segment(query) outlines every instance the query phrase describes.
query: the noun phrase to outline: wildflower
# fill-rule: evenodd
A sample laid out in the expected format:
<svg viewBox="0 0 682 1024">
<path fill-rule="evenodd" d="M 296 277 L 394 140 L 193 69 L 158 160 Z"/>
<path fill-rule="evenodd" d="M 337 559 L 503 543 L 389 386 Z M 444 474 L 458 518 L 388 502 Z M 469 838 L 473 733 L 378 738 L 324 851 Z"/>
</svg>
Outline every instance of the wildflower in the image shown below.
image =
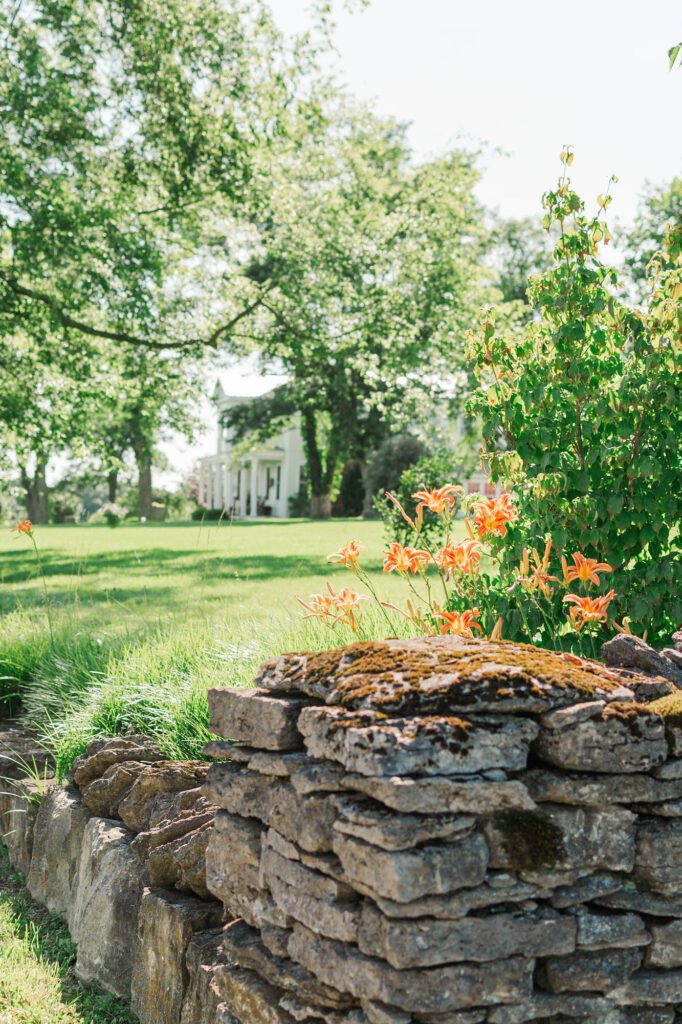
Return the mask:
<svg viewBox="0 0 682 1024">
<path fill-rule="evenodd" d="M 468 539 L 456 544 L 451 541 L 442 549 L 434 554 L 434 562 L 450 576 L 454 571 L 460 571 L 466 574 L 470 574 L 478 568 L 481 558 L 482 544 L 477 539 Z"/>
<path fill-rule="evenodd" d="M 454 485 L 447 485 L 437 489 L 417 491 L 410 496 L 418 501 L 417 512 L 419 517 L 420 510 L 428 509 L 436 514 L 443 516 L 447 515 L 454 509 L 456 502 L 454 494 L 461 494 L 461 488 Z"/>
<path fill-rule="evenodd" d="M 336 604 L 335 606 L 336 595 L 331 594 L 313 594 L 305 601 L 299 597 L 295 599 L 310 613 L 303 618 L 321 618 L 334 617 Z"/>
<path fill-rule="evenodd" d="M 18 522 L 13 529 L 13 532 L 30 536 L 33 532 L 33 525 L 30 519 L 26 518 Z"/>
<path fill-rule="evenodd" d="M 328 556 L 327 562 L 339 562 L 342 566 L 353 569 L 357 567 L 360 556 L 360 546 L 358 540 L 351 540 L 336 552 Z"/>
<path fill-rule="evenodd" d="M 359 606 L 361 601 L 368 600 L 367 595 L 360 594 L 347 588 L 344 588 L 338 595 L 334 595 L 335 599 L 335 606 L 337 614 L 337 621 L 341 622 L 349 626 L 355 631 L 357 627 L 357 617 L 359 614 Z"/>
<path fill-rule="evenodd" d="M 594 598 L 569 594 L 564 597 L 564 602 L 574 605 L 569 612 L 574 627 L 578 633 L 584 625 L 594 622 L 607 622 L 607 608 L 615 596 L 615 592 L 612 588 L 607 594 Z"/>
<path fill-rule="evenodd" d="M 402 575 L 409 573 L 415 574 L 422 571 L 428 564 L 431 557 L 427 551 L 402 545 L 398 542 L 392 542 L 385 556 L 383 564 L 383 573 L 395 571 Z"/>
<path fill-rule="evenodd" d="M 482 633 L 482 628 L 476 620 L 480 613 L 479 607 L 461 612 L 453 611 L 443 611 L 435 613 L 437 618 L 442 620 L 443 624 L 440 627 L 441 634 L 451 634 L 468 637 L 473 637 L 472 629 L 476 629 Z"/>
<path fill-rule="evenodd" d="M 497 498 L 485 499 L 474 503 L 474 522 L 480 539 L 496 533 L 502 537 L 506 536 L 507 524 L 518 517 L 518 511 L 512 502 L 511 495 L 505 492 Z"/>
<path fill-rule="evenodd" d="M 538 588 L 545 597 L 551 597 L 550 583 L 555 582 L 560 583 L 558 577 L 549 574 L 549 561 L 552 545 L 552 539 L 548 538 L 542 559 L 535 547 L 532 552 L 532 566 L 528 549 L 524 549 L 522 559 L 516 580 L 523 588 L 533 592 Z"/>
<path fill-rule="evenodd" d="M 599 585 L 600 581 L 598 573 L 603 572 L 613 572 L 613 568 L 608 563 L 600 562 L 596 559 L 592 558 L 588 558 L 579 553 L 573 555 L 573 565 L 569 565 L 564 557 L 562 560 L 562 565 L 565 582 L 569 583 L 574 580 L 578 579 L 585 584 L 589 582 Z"/>
<path fill-rule="evenodd" d="M 399 500 L 391 492 L 387 491 L 385 494 L 386 498 L 396 507 L 405 522 L 417 533 L 421 527 L 421 515 L 419 515 L 419 527 L 412 518 L 409 517 Z"/>
</svg>

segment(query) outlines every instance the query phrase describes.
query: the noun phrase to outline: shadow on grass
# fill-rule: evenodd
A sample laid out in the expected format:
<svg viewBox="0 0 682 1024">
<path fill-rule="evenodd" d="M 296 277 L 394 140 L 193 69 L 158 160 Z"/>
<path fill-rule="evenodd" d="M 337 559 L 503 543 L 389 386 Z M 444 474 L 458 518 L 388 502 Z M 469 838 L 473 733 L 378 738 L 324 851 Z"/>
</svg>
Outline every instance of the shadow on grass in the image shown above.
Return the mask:
<svg viewBox="0 0 682 1024">
<path fill-rule="evenodd" d="M 22 973 L 21 962 L 11 961 L 4 965 L 4 973 L 16 970 L 17 978 L 11 978 L 13 992 L 21 993 L 22 983 L 25 987 L 27 1005 L 30 998 L 31 1020 L 39 1024 L 51 1024 L 60 1009 L 77 1015 L 74 1021 L 93 1022 L 100 1024 L 135 1024 L 136 1019 L 123 1002 L 90 985 L 84 985 L 75 976 L 76 947 L 71 941 L 66 924 L 56 915 L 51 913 L 31 899 L 25 887 L 23 878 L 12 871 L 8 861 L 6 850 L 0 844 L 0 936 L 17 944 L 20 958 L 35 971 L 44 969 L 46 1003 L 40 1017 L 34 1015 L 37 1009 L 34 1000 L 37 995 L 29 969 Z M 13 1010 L 20 1012 L 24 1006 L 1 1006 L 4 1011 L 9 1010 L 11 1020 Z"/>
</svg>

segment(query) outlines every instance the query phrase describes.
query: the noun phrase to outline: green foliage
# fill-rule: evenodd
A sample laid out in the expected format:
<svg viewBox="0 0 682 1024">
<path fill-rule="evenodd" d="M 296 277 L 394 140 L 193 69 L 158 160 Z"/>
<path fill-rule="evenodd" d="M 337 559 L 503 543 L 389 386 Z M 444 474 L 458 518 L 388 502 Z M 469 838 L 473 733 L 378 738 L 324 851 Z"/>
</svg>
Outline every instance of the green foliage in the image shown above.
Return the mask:
<svg viewBox="0 0 682 1024">
<path fill-rule="evenodd" d="M 344 466 L 342 472 L 338 498 L 333 511 L 335 515 L 352 517 L 361 515 L 363 511 L 365 498 L 365 484 L 363 474 L 363 464 L 357 460 L 350 460 Z"/>
<path fill-rule="evenodd" d="M 384 499 L 386 491 L 398 491 L 402 474 L 427 454 L 427 448 L 423 441 L 410 434 L 401 434 L 389 438 L 380 445 L 369 464 L 367 474 L 367 483 L 368 493 L 374 498 Z"/>
<path fill-rule="evenodd" d="M 507 302 L 527 303 L 529 285 L 531 278 L 547 269 L 551 261 L 551 246 L 546 233 L 530 218 L 501 220 L 494 226 L 491 241 L 490 262 L 495 272 L 495 282 L 501 291 L 503 300 Z"/>
<path fill-rule="evenodd" d="M 666 232 L 671 228 L 682 228 L 682 177 L 675 177 L 668 184 L 656 186 L 649 185 L 641 199 L 634 223 L 623 239 L 626 253 L 625 264 L 629 276 L 635 284 L 638 297 L 645 298 L 647 291 L 647 268 L 650 261 L 664 246 Z"/>
<path fill-rule="evenodd" d="M 441 449 L 429 454 L 422 455 L 417 461 L 402 472 L 396 489 L 389 488 L 398 499 L 410 518 L 415 519 L 417 502 L 411 495 L 420 490 L 431 490 L 450 483 L 456 484 L 468 474 L 473 458 L 462 455 L 460 451 Z M 387 541 L 399 540 L 402 544 L 415 542 L 411 529 L 395 506 L 382 493 L 375 496 L 375 507 L 383 522 Z M 420 537 L 432 548 L 443 543 L 451 527 L 440 516 L 425 515 Z"/>
<path fill-rule="evenodd" d="M 682 67 L 682 43 L 678 43 L 668 50 L 669 66 L 669 70 L 672 70 L 676 64 Z"/>
<path fill-rule="evenodd" d="M 682 514 L 682 406 L 679 387 L 682 376 L 682 230 L 669 231 L 665 247 L 650 264 L 646 308 L 632 308 L 616 300 L 617 272 L 599 259 L 599 248 L 611 238 L 603 215 L 611 196 L 598 196 L 598 214 L 589 216 L 566 175 L 573 154 L 563 151 L 564 172 L 556 189 L 544 195 L 546 229 L 559 231 L 552 268 L 534 281 L 530 292 L 537 318 L 516 332 L 497 327 L 494 312 L 486 315 L 471 340 L 478 382 L 469 410 L 481 418 L 492 471 L 514 488 L 521 514 L 517 543 L 505 549 L 504 559 L 519 564 L 522 542 L 541 547 L 549 534 L 560 551 L 592 555 L 614 566 L 615 615 L 629 618 L 633 632 L 647 632 L 650 639 L 666 639 L 682 619 L 682 566 L 679 525 Z"/>
</svg>

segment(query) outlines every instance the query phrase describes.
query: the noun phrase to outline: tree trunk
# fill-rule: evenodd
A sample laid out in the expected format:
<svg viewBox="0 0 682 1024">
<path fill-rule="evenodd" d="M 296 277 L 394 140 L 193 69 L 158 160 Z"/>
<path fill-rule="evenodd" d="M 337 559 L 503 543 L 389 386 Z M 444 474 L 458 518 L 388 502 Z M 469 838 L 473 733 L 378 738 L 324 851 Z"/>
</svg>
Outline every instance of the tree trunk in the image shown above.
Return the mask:
<svg viewBox="0 0 682 1024">
<path fill-rule="evenodd" d="M 311 498 L 311 517 L 314 519 L 329 519 L 331 516 L 331 511 L 332 503 L 330 494 L 313 494 Z"/>
<path fill-rule="evenodd" d="M 150 519 L 152 514 L 152 468 L 151 453 L 145 444 L 135 446 L 135 455 L 138 472 L 138 484 L 139 514 L 140 518 Z"/>
<path fill-rule="evenodd" d="M 113 469 L 109 471 L 107 478 L 108 492 L 108 502 L 115 505 L 117 495 L 118 475 L 118 469 Z"/>
<path fill-rule="evenodd" d="M 331 517 L 331 498 L 323 469 L 321 454 L 318 446 L 315 413 L 309 409 L 302 412 L 303 437 L 306 453 L 311 490 L 311 517 L 315 519 L 327 519 Z"/>
<path fill-rule="evenodd" d="M 46 470 L 47 460 L 37 462 L 36 468 L 32 477 L 22 468 L 21 472 L 22 484 L 24 488 L 27 514 L 32 523 L 41 525 L 49 523 L 49 494 L 46 479 Z"/>
</svg>

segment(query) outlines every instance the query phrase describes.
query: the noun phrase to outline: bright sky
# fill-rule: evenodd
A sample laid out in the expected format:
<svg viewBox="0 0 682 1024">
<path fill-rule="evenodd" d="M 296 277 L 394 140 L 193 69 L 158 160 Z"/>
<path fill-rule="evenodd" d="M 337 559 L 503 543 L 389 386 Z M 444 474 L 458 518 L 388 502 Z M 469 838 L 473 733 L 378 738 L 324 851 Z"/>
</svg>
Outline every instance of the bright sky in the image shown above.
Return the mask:
<svg viewBox="0 0 682 1024">
<path fill-rule="evenodd" d="M 618 175 L 611 217 L 624 222 L 631 220 L 645 181 L 664 182 L 682 172 L 682 69 L 668 70 L 667 49 L 682 39 L 682 8 L 677 0 L 577 0 L 562 4 L 546 0 L 374 0 L 366 10 L 338 16 L 336 68 L 352 94 L 375 102 L 375 110 L 411 123 L 410 138 L 419 158 L 438 154 L 452 145 L 485 146 L 484 176 L 479 189 L 480 199 L 506 216 L 539 216 L 541 193 L 554 184 L 559 172 L 558 155 L 564 142 L 577 149 L 572 174 L 576 187 L 587 199 L 603 191 L 610 174 Z M 269 0 L 277 22 L 288 33 L 303 30 L 308 23 L 308 0 Z M 195 457 L 213 451 L 215 428 L 212 424 L 196 446 L 172 446 L 172 464 L 188 469 Z M 246 366 L 222 376 L 228 392 L 251 395 L 266 388 Z"/>
</svg>

